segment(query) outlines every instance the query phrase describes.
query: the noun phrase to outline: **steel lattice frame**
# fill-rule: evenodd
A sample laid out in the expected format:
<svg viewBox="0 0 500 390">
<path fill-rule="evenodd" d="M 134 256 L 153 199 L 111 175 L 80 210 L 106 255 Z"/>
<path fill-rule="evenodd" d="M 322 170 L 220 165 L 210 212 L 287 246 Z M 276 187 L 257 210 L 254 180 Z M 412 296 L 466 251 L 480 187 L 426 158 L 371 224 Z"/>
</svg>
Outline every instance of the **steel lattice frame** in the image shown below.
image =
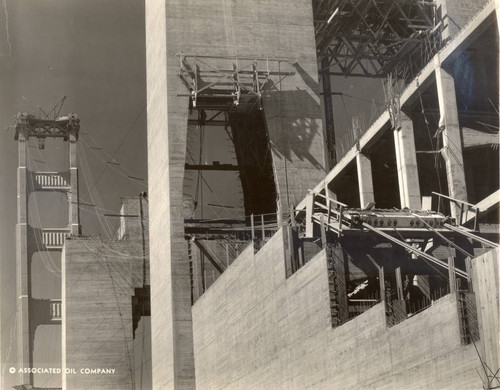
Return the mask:
<svg viewBox="0 0 500 390">
<path fill-rule="evenodd" d="M 329 71 L 331 75 L 375 77 L 383 77 L 394 71 L 399 78 L 409 79 L 442 47 L 439 36 L 441 24 L 437 20 L 434 2 L 429 0 L 313 0 L 313 6 L 317 51 L 321 74 Z"/>
</svg>

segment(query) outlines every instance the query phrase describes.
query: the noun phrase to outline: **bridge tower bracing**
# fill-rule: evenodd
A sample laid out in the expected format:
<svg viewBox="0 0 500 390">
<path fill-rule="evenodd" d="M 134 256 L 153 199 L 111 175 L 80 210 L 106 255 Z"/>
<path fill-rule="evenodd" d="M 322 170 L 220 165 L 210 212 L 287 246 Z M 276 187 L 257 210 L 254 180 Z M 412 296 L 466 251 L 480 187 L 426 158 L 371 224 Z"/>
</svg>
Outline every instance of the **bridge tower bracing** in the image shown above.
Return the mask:
<svg viewBox="0 0 500 390">
<path fill-rule="evenodd" d="M 32 276 L 31 269 L 32 259 L 35 252 L 52 251 L 61 252 L 67 235 L 76 235 L 80 234 L 78 198 L 78 172 L 76 164 L 76 143 L 78 139 L 79 125 L 79 118 L 73 114 L 53 120 L 49 119 L 40 119 L 25 113 L 21 113 L 16 116 L 16 129 L 15 138 L 18 142 L 17 197 L 16 256 L 17 332 L 18 363 L 26 368 L 33 367 L 33 359 L 34 337 L 37 326 L 42 325 L 61 325 L 61 299 L 37 299 L 32 296 Z M 30 225 L 28 209 L 30 195 L 40 191 L 61 192 L 67 194 L 68 204 L 68 225 L 64 228 L 35 228 Z M 28 145 L 30 138 L 37 138 L 39 146 L 43 150 L 46 138 L 60 138 L 68 142 L 69 160 L 68 171 L 58 172 L 30 171 L 28 161 Z M 33 386 L 34 379 L 32 373 L 19 373 L 19 385 Z"/>
</svg>

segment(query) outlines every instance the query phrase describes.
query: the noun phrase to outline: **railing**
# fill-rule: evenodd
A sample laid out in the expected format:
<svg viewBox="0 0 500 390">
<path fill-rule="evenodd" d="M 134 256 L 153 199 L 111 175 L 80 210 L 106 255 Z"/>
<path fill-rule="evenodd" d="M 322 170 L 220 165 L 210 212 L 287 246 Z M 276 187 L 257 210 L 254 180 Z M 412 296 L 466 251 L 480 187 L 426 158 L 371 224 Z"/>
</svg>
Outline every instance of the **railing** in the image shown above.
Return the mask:
<svg viewBox="0 0 500 390">
<path fill-rule="evenodd" d="M 196 108 L 198 99 L 203 97 L 218 98 L 224 98 L 232 100 L 232 106 L 237 107 L 240 103 L 240 99 L 244 94 L 258 99 L 259 108 L 261 108 L 261 100 L 262 94 L 270 90 L 271 86 L 279 85 L 284 78 L 296 74 L 292 71 L 285 72 L 280 69 L 286 62 L 290 67 L 294 60 L 283 58 L 266 58 L 186 55 L 180 52 L 178 55 L 180 60 L 179 75 L 190 92 L 188 95 L 178 95 L 190 97 L 194 108 Z M 272 83 L 267 82 L 273 78 Z"/>
<path fill-rule="evenodd" d="M 51 228 L 49 229 L 42 229 L 42 242 L 46 249 L 51 250 L 55 250 L 62 249 L 65 241 L 66 236 L 70 231 L 66 228 Z"/>
<path fill-rule="evenodd" d="M 52 300 L 50 303 L 49 307 L 50 315 L 50 319 L 53 321 L 60 321 L 62 317 L 62 313 L 61 308 L 62 304 L 60 300 Z"/>
<path fill-rule="evenodd" d="M 459 226 L 463 224 L 469 220 L 468 215 L 469 211 L 474 212 L 474 230 L 477 230 L 478 226 L 478 216 L 480 211 L 477 206 L 464 201 L 453 198 L 436 192 L 431 192 L 438 197 L 438 207 L 437 212 L 440 213 L 441 209 L 441 200 L 446 199 L 455 204 L 459 209 L 458 218 L 456 222 Z"/>
<path fill-rule="evenodd" d="M 66 189 L 70 188 L 69 180 L 65 175 L 57 172 L 34 172 L 34 177 L 36 185 L 42 189 Z"/>
<path fill-rule="evenodd" d="M 377 304 L 381 302 L 381 300 L 378 294 L 373 294 L 367 297 L 352 299 L 348 298 L 348 304 L 349 316 L 348 321 L 362 314 Z"/>
<path fill-rule="evenodd" d="M 250 223 L 251 241 L 253 242 L 254 248 L 255 253 L 259 251 L 265 244 L 278 230 L 280 226 L 278 215 L 273 213 L 274 214 L 270 214 L 250 215 Z M 285 216 L 282 215 L 283 219 L 288 218 L 288 214 Z"/>
<path fill-rule="evenodd" d="M 186 231 L 186 238 L 188 242 L 188 256 L 190 260 L 190 264 L 192 295 L 192 304 L 203 294 L 250 244 L 256 254 L 279 229 L 282 222 L 288 221 L 289 213 L 281 214 L 272 213 L 247 216 L 244 220 L 235 221 L 227 219 L 189 221 L 189 226 Z M 194 253 L 195 247 L 198 252 Z"/>
<path fill-rule="evenodd" d="M 435 289 L 431 291 L 429 297 L 424 296 L 419 299 L 406 299 L 407 317 L 410 317 L 419 313 L 423 311 L 433 305 L 435 301 L 436 301 L 451 293 L 448 285 L 447 287 Z"/>
<path fill-rule="evenodd" d="M 306 208 L 306 236 L 311 237 L 312 235 L 312 225 L 314 221 L 318 222 L 325 225 L 325 228 L 332 230 L 339 236 L 341 236 L 343 227 L 344 220 L 343 216 L 344 210 L 347 206 L 347 205 L 324 195 L 310 191 Z M 317 210 L 321 210 L 321 216 L 314 215 Z M 323 200 L 319 202 L 318 198 Z M 326 217 L 324 217 L 325 211 L 326 213 Z"/>
</svg>

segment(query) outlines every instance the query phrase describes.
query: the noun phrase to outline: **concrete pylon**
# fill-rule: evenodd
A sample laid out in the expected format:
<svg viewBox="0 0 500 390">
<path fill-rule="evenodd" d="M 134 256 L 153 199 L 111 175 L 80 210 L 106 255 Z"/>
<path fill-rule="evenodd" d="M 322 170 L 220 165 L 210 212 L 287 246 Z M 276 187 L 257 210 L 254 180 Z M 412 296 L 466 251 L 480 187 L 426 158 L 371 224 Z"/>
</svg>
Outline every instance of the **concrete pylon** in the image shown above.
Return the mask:
<svg viewBox="0 0 500 390">
<path fill-rule="evenodd" d="M 414 132 L 412 120 L 405 113 L 401 112 L 401 127 L 394 130 L 394 140 L 396 155 L 401 209 L 407 207 L 411 209 L 421 209 L 421 200 L 418 170 L 416 155 Z"/>
<path fill-rule="evenodd" d="M 203 90 L 200 86 L 209 84 L 201 73 L 210 69 L 213 80 L 231 70 L 252 69 L 251 64 L 257 63 L 259 69 L 269 70 L 269 78 L 264 85 L 248 86 L 259 99 L 256 115 L 262 115 L 269 149 L 272 157 L 272 169 L 276 191 L 272 196 L 278 211 L 289 212 L 289 205 L 296 205 L 325 174 L 326 160 L 320 103 L 311 0 L 277 0 L 261 1 L 207 0 L 202 3 L 177 0 L 146 0 L 146 26 L 148 149 L 150 228 L 151 304 L 153 388 L 195 388 L 195 380 L 188 257 L 183 225 L 183 204 L 182 193 L 185 163 L 188 115 L 189 107 L 200 109 Z M 240 93 L 249 91 L 238 87 L 238 74 L 230 75 L 230 90 L 226 95 L 237 100 Z M 237 114 L 240 107 L 234 106 L 231 115 Z"/>
<path fill-rule="evenodd" d="M 371 162 L 370 158 L 363 153 L 359 152 L 356 156 L 357 171 L 359 191 L 360 203 L 360 207 L 363 208 L 369 204 L 375 201 L 374 195 L 373 180 Z"/>
<path fill-rule="evenodd" d="M 440 115 L 439 125 L 442 130 L 443 148 L 442 153 L 445 161 L 449 196 L 453 198 L 462 201 L 467 201 L 467 195 L 463 157 L 461 133 L 460 131 L 457 104 L 456 100 L 455 85 L 453 77 L 442 68 L 438 60 L 435 69 Z M 451 213 L 452 217 L 458 217 L 460 212 L 460 207 L 452 202 L 451 207 Z"/>
</svg>

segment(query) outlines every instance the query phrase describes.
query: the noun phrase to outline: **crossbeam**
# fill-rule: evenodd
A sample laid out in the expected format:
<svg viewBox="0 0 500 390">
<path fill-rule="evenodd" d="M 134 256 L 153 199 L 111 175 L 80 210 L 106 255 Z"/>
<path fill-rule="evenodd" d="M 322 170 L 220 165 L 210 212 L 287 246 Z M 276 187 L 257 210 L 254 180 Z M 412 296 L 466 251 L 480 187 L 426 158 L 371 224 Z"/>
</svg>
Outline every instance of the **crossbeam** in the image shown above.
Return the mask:
<svg viewBox="0 0 500 390">
<path fill-rule="evenodd" d="M 67 140 L 71 134 L 77 138 L 80 127 L 80 120 L 76 114 L 71 114 L 54 120 L 37 118 L 33 115 L 26 113 L 18 113 L 16 116 L 16 121 L 15 130 L 16 128 L 15 140 L 19 140 L 19 135 L 22 135 L 26 140 L 30 137 L 45 138 L 49 137 L 58 138 L 63 138 Z"/>
<path fill-rule="evenodd" d="M 203 165 L 187 164 L 186 162 L 185 167 L 186 170 L 217 171 L 239 171 L 239 169 L 238 165 L 226 164 L 201 164 Z"/>
</svg>

